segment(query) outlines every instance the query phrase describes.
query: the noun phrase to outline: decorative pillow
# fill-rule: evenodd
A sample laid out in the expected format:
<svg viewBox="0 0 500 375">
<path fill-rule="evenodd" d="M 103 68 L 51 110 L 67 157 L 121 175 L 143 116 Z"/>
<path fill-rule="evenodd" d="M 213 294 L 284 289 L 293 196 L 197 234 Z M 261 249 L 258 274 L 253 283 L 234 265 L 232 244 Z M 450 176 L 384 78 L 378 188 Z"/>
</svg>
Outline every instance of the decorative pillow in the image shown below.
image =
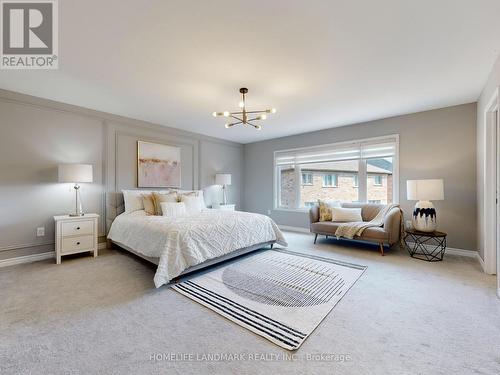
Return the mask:
<svg viewBox="0 0 500 375">
<path fill-rule="evenodd" d="M 125 211 L 127 213 L 133 212 L 139 210 L 143 210 L 144 208 L 142 197 L 143 194 L 151 193 L 151 191 L 143 190 L 122 190 L 123 196 L 124 197 Z"/>
<path fill-rule="evenodd" d="M 162 212 L 162 216 L 169 217 L 175 217 L 184 216 L 186 213 L 186 207 L 184 203 L 182 202 L 162 202 L 161 201 L 160 206 Z"/>
<path fill-rule="evenodd" d="M 153 196 L 155 208 L 156 215 L 162 215 L 161 203 L 166 202 L 174 203 L 178 202 L 178 197 L 177 192 L 173 191 L 175 192 L 163 193 L 153 192 Z"/>
<path fill-rule="evenodd" d="M 329 201 L 325 200 L 318 199 L 319 207 L 319 221 L 332 221 L 332 208 L 335 207 L 341 207 L 341 205 L 340 201 L 328 200 Z"/>
<path fill-rule="evenodd" d="M 363 220 L 361 214 L 361 208 L 349 208 L 331 207 L 332 217 L 332 221 L 337 222 L 362 222 Z"/>
<path fill-rule="evenodd" d="M 196 191 L 192 191 L 179 193 L 179 201 L 183 201 L 182 198 L 183 196 L 192 197 L 196 197 L 198 200 L 198 204 L 200 208 L 200 210 L 207 208 L 206 207 L 204 199 L 203 190 L 194 190 Z"/>
<path fill-rule="evenodd" d="M 145 211 L 147 215 L 156 215 L 156 211 L 155 207 L 154 198 L 152 193 L 148 194 L 142 194 L 142 200 L 144 208 Z"/>
<path fill-rule="evenodd" d="M 178 196 L 180 197 L 180 201 L 184 203 L 185 204 L 187 213 L 192 214 L 201 212 L 205 207 L 203 199 L 204 198 L 199 196 L 201 195 L 193 194 L 185 194 Z"/>
</svg>

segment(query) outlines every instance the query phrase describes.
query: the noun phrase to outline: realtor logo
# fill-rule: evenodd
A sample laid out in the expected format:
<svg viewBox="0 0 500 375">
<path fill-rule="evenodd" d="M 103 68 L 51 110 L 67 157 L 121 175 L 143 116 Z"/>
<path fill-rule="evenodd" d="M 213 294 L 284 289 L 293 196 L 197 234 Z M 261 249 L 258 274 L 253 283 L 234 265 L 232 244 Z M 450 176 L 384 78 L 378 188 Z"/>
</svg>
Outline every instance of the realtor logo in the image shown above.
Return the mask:
<svg viewBox="0 0 500 375">
<path fill-rule="evenodd" d="M 0 69 L 58 69 L 58 55 L 57 0 L 35 0 L 29 1 L 1 0 L 0 4 L 2 27 Z"/>
</svg>

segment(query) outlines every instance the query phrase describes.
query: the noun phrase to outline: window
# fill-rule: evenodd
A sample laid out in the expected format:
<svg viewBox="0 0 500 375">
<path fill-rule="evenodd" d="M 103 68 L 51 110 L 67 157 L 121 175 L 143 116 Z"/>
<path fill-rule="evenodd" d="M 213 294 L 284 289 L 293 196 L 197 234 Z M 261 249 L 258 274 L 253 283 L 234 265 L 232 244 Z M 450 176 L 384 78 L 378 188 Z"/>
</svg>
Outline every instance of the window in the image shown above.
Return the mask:
<svg viewBox="0 0 500 375">
<path fill-rule="evenodd" d="M 324 174 L 323 177 L 323 187 L 338 187 L 338 176 L 335 174 Z"/>
<path fill-rule="evenodd" d="M 313 177 L 312 173 L 302 173 L 301 179 L 302 181 L 302 185 L 313 185 Z"/>
<path fill-rule="evenodd" d="M 316 203 L 318 199 L 331 200 L 339 200 L 345 202 L 379 202 L 385 204 L 397 201 L 398 186 L 397 169 L 398 135 L 298 149 L 278 151 L 274 152 L 275 178 L 275 208 L 290 209 L 304 209 Z"/>
</svg>

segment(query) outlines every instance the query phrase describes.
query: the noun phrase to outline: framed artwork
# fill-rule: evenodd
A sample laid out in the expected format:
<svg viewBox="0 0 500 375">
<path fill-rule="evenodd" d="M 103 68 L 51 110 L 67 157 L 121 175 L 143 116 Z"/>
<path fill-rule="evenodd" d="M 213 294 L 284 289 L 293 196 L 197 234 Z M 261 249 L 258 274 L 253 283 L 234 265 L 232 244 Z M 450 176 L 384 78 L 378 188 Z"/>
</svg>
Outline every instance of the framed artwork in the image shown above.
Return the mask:
<svg viewBox="0 0 500 375">
<path fill-rule="evenodd" d="M 170 187 L 181 188 L 181 149 L 178 147 L 160 144 L 141 141 L 137 141 L 137 165 L 138 187 Z"/>
</svg>

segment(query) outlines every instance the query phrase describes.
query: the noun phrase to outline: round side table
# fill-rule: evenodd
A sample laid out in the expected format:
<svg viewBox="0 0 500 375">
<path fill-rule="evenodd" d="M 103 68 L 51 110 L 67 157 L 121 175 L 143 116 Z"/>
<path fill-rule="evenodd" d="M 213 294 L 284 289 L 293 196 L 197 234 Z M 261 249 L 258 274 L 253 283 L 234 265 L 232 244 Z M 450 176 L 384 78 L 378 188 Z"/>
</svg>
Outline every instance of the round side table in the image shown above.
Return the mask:
<svg viewBox="0 0 500 375">
<path fill-rule="evenodd" d="M 442 261 L 446 250 L 446 240 L 447 234 L 443 232 L 421 232 L 413 229 L 405 230 L 404 243 L 411 257 L 414 258 L 431 262 Z"/>
</svg>

